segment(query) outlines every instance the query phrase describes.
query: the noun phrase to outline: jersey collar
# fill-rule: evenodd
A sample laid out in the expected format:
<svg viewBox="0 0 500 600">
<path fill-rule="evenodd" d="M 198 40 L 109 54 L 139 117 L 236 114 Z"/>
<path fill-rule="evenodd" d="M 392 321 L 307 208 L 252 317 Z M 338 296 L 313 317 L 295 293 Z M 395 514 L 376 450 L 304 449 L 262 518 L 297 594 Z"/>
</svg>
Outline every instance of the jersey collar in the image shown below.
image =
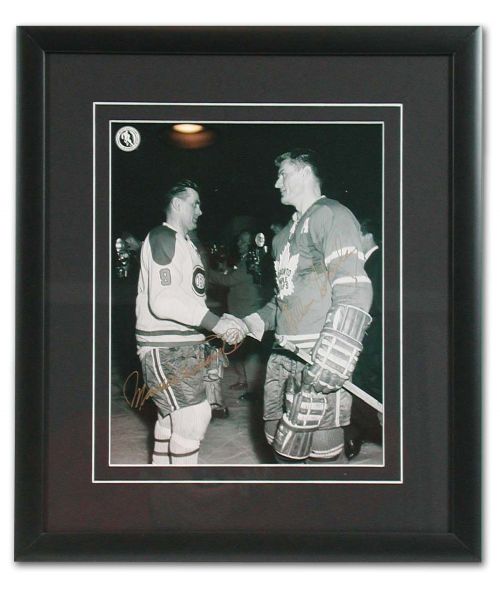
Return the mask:
<svg viewBox="0 0 500 600">
<path fill-rule="evenodd" d="M 176 227 L 171 224 L 167 222 L 163 222 L 162 225 L 167 227 L 171 229 L 177 233 L 182 237 L 187 240 L 189 239 L 189 236 L 187 234 L 185 235 L 182 234 Z"/>
<path fill-rule="evenodd" d="M 315 204 L 319 201 L 327 197 L 323 194 L 314 201 L 309 207 L 302 215 L 297 211 L 292 215 L 292 219 L 295 223 L 299 221 L 304 215 L 308 213 Z"/>
</svg>

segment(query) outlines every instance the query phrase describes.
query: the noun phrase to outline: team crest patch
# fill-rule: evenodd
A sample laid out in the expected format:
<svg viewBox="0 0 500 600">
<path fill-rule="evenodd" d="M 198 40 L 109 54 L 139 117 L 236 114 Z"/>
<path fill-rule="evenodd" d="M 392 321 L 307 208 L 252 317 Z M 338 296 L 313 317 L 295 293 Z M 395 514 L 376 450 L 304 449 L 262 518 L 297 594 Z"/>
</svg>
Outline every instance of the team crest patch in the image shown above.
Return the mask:
<svg viewBox="0 0 500 600">
<path fill-rule="evenodd" d="M 204 295 L 206 288 L 206 280 L 204 271 L 201 267 L 197 267 L 193 273 L 193 287 L 195 292 L 199 295 Z"/>
<path fill-rule="evenodd" d="M 290 244 L 287 243 L 278 260 L 275 261 L 275 268 L 279 299 L 282 299 L 294 293 L 294 287 L 293 278 L 298 267 L 299 255 L 300 254 L 290 255 Z"/>
<path fill-rule="evenodd" d="M 115 142 L 118 147 L 123 151 L 128 152 L 134 151 L 139 145 L 141 141 L 141 137 L 138 130 L 136 128 L 129 126 L 124 126 L 118 130 L 115 136 Z"/>
</svg>

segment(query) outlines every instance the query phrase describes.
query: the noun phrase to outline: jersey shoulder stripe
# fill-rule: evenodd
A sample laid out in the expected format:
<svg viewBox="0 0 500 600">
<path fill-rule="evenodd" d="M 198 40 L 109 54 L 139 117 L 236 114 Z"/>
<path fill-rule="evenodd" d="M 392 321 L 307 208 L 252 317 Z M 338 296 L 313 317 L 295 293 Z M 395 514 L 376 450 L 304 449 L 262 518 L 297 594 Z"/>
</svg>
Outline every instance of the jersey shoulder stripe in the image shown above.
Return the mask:
<svg viewBox="0 0 500 600">
<path fill-rule="evenodd" d="M 163 266 L 170 264 L 175 253 L 176 239 L 176 232 L 168 227 L 164 226 L 158 226 L 149 233 L 149 241 L 151 252 L 154 262 Z"/>
</svg>

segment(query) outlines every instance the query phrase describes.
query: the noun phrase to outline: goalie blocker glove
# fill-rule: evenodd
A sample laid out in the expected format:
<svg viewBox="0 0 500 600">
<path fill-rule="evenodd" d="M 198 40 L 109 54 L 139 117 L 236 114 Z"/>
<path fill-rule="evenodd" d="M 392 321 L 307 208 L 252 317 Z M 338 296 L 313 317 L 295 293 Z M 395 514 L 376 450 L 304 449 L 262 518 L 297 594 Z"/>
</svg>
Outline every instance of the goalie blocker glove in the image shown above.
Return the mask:
<svg viewBox="0 0 500 600">
<path fill-rule="evenodd" d="M 328 312 L 323 329 L 312 353 L 313 364 L 303 371 L 303 385 L 312 387 L 315 392 L 327 394 L 338 390 L 352 375 L 362 348 L 362 341 L 366 331 L 372 320 L 369 314 L 355 306 L 347 305 L 336 305 Z"/>
</svg>

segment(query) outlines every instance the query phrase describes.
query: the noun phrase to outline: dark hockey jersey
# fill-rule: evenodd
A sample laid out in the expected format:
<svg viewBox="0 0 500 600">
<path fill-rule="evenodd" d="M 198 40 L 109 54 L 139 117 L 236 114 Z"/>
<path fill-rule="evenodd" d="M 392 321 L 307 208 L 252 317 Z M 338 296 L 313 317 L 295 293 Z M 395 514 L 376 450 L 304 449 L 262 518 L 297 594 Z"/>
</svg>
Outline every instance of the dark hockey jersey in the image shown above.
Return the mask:
<svg viewBox="0 0 500 600">
<path fill-rule="evenodd" d="M 273 244 L 273 255 L 275 259 L 276 283 L 276 297 L 257 313 L 264 323 L 264 329 L 275 329 L 277 335 L 283 335 L 299 347 L 309 350 L 315 345 L 326 319 L 327 312 L 334 304 L 348 304 L 369 312 L 372 299 L 372 285 L 364 269 L 365 257 L 362 250 L 360 227 L 358 222 L 350 210 L 336 200 L 321 197 L 299 218 L 296 212 L 289 224 L 274 237 Z"/>
</svg>

